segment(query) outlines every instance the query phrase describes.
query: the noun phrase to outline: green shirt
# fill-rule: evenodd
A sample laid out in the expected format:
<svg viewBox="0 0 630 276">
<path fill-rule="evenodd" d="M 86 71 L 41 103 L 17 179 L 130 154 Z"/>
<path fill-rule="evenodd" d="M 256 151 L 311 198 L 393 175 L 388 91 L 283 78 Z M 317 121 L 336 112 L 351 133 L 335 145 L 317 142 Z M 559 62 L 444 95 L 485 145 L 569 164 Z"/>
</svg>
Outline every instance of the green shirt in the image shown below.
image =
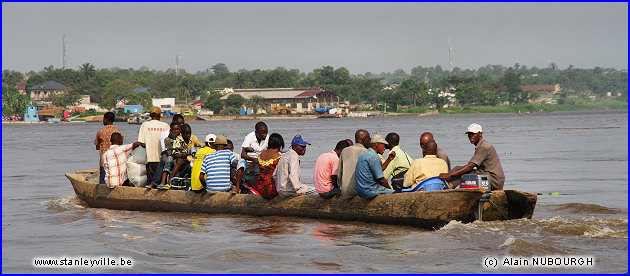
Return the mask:
<svg viewBox="0 0 630 276">
<path fill-rule="evenodd" d="M 385 179 L 389 179 L 389 178 L 397 175 L 409 169 L 413 160 L 409 155 L 408 155 L 397 145 L 390 150 L 396 152 L 396 156 L 389 164 L 383 172 Z"/>
</svg>

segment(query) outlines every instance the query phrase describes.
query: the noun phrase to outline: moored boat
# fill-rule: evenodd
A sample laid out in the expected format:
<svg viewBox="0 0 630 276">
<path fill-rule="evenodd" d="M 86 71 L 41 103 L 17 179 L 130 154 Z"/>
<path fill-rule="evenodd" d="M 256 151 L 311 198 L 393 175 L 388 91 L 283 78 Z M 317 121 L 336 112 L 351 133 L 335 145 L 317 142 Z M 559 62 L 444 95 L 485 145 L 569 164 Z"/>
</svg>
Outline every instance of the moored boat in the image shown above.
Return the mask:
<svg viewBox="0 0 630 276">
<path fill-rule="evenodd" d="M 120 186 L 113 189 L 98 184 L 98 169 L 66 174 L 79 198 L 90 207 L 138 211 L 152 211 L 236 214 L 259 216 L 293 216 L 319 219 L 352 220 L 388 224 L 400 224 L 432 229 L 438 228 L 453 220 L 466 223 L 476 221 L 479 200 L 485 192 L 481 189 L 459 189 L 439 191 L 399 193 L 388 195 L 380 195 L 370 200 L 363 199 L 357 196 L 349 200 L 338 198 L 326 200 L 316 196 L 298 196 L 286 198 L 277 197 L 270 200 L 251 194 L 234 194 L 223 192 L 196 193 L 191 191 L 177 190 L 162 190 Z M 493 191 L 489 201 L 483 203 L 482 219 L 486 221 L 531 218 L 534 211 L 537 198 L 536 194 L 512 190 Z"/>
</svg>

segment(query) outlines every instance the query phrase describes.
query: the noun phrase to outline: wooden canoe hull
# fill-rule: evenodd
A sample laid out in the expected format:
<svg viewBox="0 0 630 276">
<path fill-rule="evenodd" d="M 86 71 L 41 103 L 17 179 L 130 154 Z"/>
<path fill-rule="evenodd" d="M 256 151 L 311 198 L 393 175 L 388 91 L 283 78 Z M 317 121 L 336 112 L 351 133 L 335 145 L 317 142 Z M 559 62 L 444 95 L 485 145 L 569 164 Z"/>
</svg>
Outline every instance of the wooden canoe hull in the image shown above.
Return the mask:
<svg viewBox="0 0 630 276">
<path fill-rule="evenodd" d="M 403 193 L 388 195 L 380 195 L 370 200 L 363 199 L 357 196 L 349 200 L 338 198 L 326 200 L 316 196 L 298 196 L 286 198 L 278 197 L 268 200 L 256 195 L 219 192 L 195 193 L 191 191 L 148 189 L 122 186 L 110 189 L 105 185 L 99 185 L 85 177 L 96 172 L 92 170 L 65 175 L 71 182 L 77 196 L 90 207 L 138 211 L 161 211 L 221 214 L 237 214 L 259 216 L 290 216 L 349 221 L 358 221 L 389 224 L 401 224 L 433 229 L 445 225 L 452 220 L 467 222 L 474 221 L 479 200 L 484 191 L 480 189 L 460 189 L 440 191 Z M 532 217 L 537 198 L 535 194 L 509 190 L 507 191 L 493 191 L 489 202 L 484 203 L 483 220 L 502 220 Z"/>
</svg>

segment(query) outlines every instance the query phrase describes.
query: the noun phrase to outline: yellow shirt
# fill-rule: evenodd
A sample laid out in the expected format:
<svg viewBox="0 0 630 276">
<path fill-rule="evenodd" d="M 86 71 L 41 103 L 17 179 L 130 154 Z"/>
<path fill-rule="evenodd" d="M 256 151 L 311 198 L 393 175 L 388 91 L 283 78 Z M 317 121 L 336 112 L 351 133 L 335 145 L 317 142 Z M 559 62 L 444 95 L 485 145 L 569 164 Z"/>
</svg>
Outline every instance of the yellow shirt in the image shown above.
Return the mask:
<svg viewBox="0 0 630 276">
<path fill-rule="evenodd" d="M 415 187 L 418 183 L 427 178 L 437 176 L 441 173 L 448 173 L 448 167 L 445 161 L 436 157 L 435 155 L 427 155 L 423 158 L 414 160 L 411 166 L 404 176 L 404 181 L 403 186 L 406 188 L 411 187 Z"/>
<path fill-rule="evenodd" d="M 202 185 L 199 176 L 204 157 L 208 154 L 215 152 L 216 150 L 209 147 L 205 147 L 197 151 L 197 152 L 195 156 L 192 170 L 191 175 L 191 189 L 194 190 L 201 190 L 206 188 Z"/>
</svg>

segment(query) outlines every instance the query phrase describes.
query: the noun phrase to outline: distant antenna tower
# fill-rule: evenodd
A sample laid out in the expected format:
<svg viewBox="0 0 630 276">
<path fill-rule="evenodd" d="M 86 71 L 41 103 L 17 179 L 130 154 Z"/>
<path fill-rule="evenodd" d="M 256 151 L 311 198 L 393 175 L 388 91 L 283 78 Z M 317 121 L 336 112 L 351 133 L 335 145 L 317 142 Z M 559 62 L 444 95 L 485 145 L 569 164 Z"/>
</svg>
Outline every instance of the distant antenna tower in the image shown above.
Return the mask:
<svg viewBox="0 0 630 276">
<path fill-rule="evenodd" d="M 66 42 L 65 33 L 63 33 L 62 40 L 62 69 L 65 69 L 66 65 Z"/>
<path fill-rule="evenodd" d="M 176 75 L 179 75 L 179 56 L 177 55 L 175 55 L 175 71 Z"/>
<path fill-rule="evenodd" d="M 451 67 L 452 63 L 451 54 L 452 50 L 451 45 L 450 36 L 448 39 L 448 46 L 449 56 L 448 63 L 449 67 L 448 65 L 449 72 L 451 71 Z"/>
</svg>

